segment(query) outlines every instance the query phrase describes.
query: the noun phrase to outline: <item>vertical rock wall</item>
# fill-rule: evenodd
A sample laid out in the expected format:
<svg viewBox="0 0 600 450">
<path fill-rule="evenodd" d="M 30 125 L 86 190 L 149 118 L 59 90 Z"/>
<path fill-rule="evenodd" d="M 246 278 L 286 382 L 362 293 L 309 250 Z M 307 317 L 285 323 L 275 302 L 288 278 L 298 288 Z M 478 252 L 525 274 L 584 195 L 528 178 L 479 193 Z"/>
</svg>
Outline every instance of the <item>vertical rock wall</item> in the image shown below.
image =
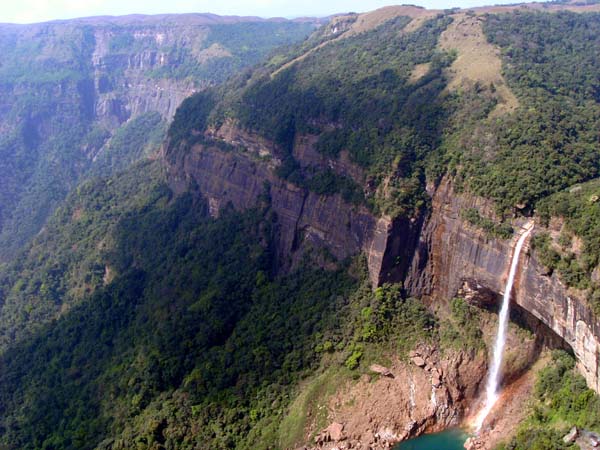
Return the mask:
<svg viewBox="0 0 600 450">
<path fill-rule="evenodd" d="M 518 229 L 511 240 L 494 239 L 462 219 L 462 211 L 475 207 L 483 216 L 494 216 L 493 205 L 484 199 L 455 192 L 451 179 L 444 179 L 432 192 L 432 212 L 425 222 L 403 218 L 375 217 L 367 208 L 346 203 L 339 195 L 321 196 L 300 188 L 277 177 L 272 170 L 279 164 L 276 145 L 228 124 L 220 130 L 209 130 L 207 135 L 246 150 L 224 151 L 212 145 L 197 145 L 188 151 L 173 151 L 166 156 L 169 166 L 171 184 L 176 191 L 184 191 L 193 183 L 208 201 L 210 213 L 216 217 L 227 204 L 241 210 L 256 206 L 266 194 L 277 217 L 277 264 L 279 269 L 288 270 L 309 250 L 325 250 L 339 260 L 364 251 L 367 257 L 371 282 L 376 286 L 388 281 L 403 282 L 408 295 L 447 301 L 465 288 L 490 293 L 502 294 L 516 241 L 522 231 Z M 577 358 L 579 369 L 591 387 L 600 392 L 599 371 L 600 326 L 585 301 L 562 285 L 556 275 L 549 276 L 525 247 L 515 285 L 515 301 L 523 310 L 544 325 L 572 348 Z M 305 154 L 312 164 L 317 158 L 305 148 L 295 152 L 299 159 Z"/>
<path fill-rule="evenodd" d="M 469 208 L 475 208 L 485 215 L 493 214 L 491 203 L 483 199 L 455 192 L 449 179 L 444 179 L 433 194 L 433 207 L 420 238 L 406 283 L 408 291 L 414 296 L 426 296 L 443 300 L 451 298 L 467 283 L 474 289 L 493 291 L 499 294 L 503 292 L 515 242 L 521 230 L 517 230 L 512 240 L 493 239 L 461 219 L 461 212 Z M 515 281 L 514 301 L 526 311 L 538 319 L 572 348 L 577 359 L 577 366 L 591 388 L 600 393 L 599 374 L 600 325 L 585 300 L 578 297 L 561 283 L 556 274 L 549 276 L 528 249 L 524 249 L 525 254 L 521 256 L 519 273 Z"/>
</svg>

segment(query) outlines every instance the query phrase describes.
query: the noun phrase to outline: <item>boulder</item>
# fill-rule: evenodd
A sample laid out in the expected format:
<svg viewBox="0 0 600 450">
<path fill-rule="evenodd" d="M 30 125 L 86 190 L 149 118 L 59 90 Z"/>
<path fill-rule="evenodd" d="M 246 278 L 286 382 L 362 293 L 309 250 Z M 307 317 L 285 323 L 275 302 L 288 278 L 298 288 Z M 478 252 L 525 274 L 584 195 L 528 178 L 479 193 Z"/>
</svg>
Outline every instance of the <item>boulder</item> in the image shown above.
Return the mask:
<svg viewBox="0 0 600 450">
<path fill-rule="evenodd" d="M 481 450 L 485 447 L 484 446 L 483 442 L 477 437 L 472 437 L 468 438 L 463 447 L 467 450 Z"/>
<path fill-rule="evenodd" d="M 425 360 L 421 357 L 420 356 L 416 356 L 412 358 L 412 362 L 418 367 L 424 367 L 426 364 Z"/>
<path fill-rule="evenodd" d="M 566 444 L 570 444 L 574 443 L 579 435 L 579 431 L 575 425 L 569 432 L 568 434 L 563 437 L 563 442 Z"/>
<path fill-rule="evenodd" d="M 330 439 L 334 441 L 340 441 L 344 439 L 345 438 L 343 430 L 344 430 L 344 425 L 340 423 L 336 422 L 334 422 L 328 427 L 327 427 L 326 431 L 329 435 Z"/>
<path fill-rule="evenodd" d="M 394 376 L 392 372 L 387 368 L 383 366 L 376 364 L 374 364 L 369 367 L 370 371 L 374 372 L 386 377 L 394 378 Z"/>
<path fill-rule="evenodd" d="M 375 438 L 374 434 L 372 430 L 368 429 L 364 434 L 362 437 L 362 442 L 366 444 L 371 444 L 375 442 Z"/>
</svg>

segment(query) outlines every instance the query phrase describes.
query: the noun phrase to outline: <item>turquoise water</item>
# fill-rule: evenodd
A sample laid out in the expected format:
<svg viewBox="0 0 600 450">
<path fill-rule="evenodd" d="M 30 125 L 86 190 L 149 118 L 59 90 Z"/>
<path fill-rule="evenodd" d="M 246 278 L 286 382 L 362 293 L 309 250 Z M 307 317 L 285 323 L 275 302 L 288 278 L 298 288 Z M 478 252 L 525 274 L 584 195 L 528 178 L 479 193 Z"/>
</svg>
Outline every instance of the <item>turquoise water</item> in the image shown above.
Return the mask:
<svg viewBox="0 0 600 450">
<path fill-rule="evenodd" d="M 439 433 L 423 435 L 417 438 L 402 442 L 395 446 L 393 450 L 464 450 L 464 444 L 469 435 L 458 429 L 454 429 Z"/>
</svg>

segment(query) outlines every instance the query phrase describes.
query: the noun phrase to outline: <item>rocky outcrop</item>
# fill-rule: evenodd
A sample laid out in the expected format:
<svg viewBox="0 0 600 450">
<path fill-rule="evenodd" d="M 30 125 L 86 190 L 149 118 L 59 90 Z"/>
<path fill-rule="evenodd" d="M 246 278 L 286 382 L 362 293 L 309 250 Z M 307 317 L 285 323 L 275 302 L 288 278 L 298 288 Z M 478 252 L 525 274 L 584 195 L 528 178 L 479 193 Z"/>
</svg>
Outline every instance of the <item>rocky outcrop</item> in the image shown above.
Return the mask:
<svg viewBox="0 0 600 450">
<path fill-rule="evenodd" d="M 87 175 L 106 175 L 101 161 L 114 150 L 112 136 L 132 135 L 131 120 L 162 117 L 165 123 L 172 118 L 181 102 L 193 92 L 223 81 L 245 66 L 253 65 L 273 47 L 299 40 L 325 19 L 268 20 L 255 17 L 223 17 L 207 14 L 140 16 L 88 18 L 27 25 L 0 24 L 0 41 L 3 45 L 0 79 L 0 122 L 2 163 L 0 169 L 0 260 L 9 261 L 29 239 L 36 234 L 63 198 Z M 155 144 L 165 129 L 164 123 L 158 123 L 151 134 L 144 130 L 135 136 L 136 141 L 152 136 L 152 147 L 145 142 L 130 143 L 136 158 L 156 150 Z M 251 52 L 243 51 L 245 38 L 250 43 L 254 36 L 236 25 L 244 22 L 261 23 L 262 33 L 269 37 Z M 214 25 L 230 27 L 227 38 L 215 31 Z M 127 157 L 113 160 L 126 161 L 120 168 L 110 163 L 110 169 L 120 170 L 130 162 Z"/>
<path fill-rule="evenodd" d="M 437 188 L 430 187 L 432 211 L 424 224 L 418 219 L 375 217 L 366 207 L 347 204 L 339 195 L 321 196 L 298 187 L 276 176 L 274 170 L 280 163 L 277 146 L 261 137 L 238 129 L 230 122 L 207 132 L 207 137 L 223 141 L 239 149 L 234 151 L 223 151 L 215 145 L 197 145 L 188 151 L 171 151 L 168 156 L 171 183 L 176 191 L 184 191 L 193 183 L 208 201 L 210 213 L 215 217 L 229 204 L 240 211 L 255 206 L 268 197 L 277 216 L 277 265 L 284 270 L 291 268 L 307 251 L 324 249 L 339 261 L 363 251 L 367 257 L 371 281 L 375 286 L 387 281 L 402 282 L 410 295 L 445 301 L 458 295 L 481 307 L 494 309 L 503 290 L 518 231 L 512 240 L 494 239 L 462 219 L 462 211 L 475 207 L 483 216 L 494 217 L 493 205 L 485 199 L 456 192 L 450 179 L 443 179 Z M 572 348 L 577 358 L 579 368 L 591 387 L 600 392 L 599 369 L 600 327 L 588 305 L 562 284 L 556 274 L 549 276 L 529 250 L 525 249 L 515 283 L 515 311 L 554 343 L 562 340 Z M 316 153 L 312 147 L 310 137 L 298 137 L 294 152 L 301 165 L 314 165 L 332 168 L 338 173 L 361 179 L 360 169 L 348 162 L 334 163 Z"/>
<path fill-rule="evenodd" d="M 330 399 L 327 406 L 329 426 L 316 434 L 313 447 L 303 447 L 317 449 L 391 449 L 397 442 L 417 436 L 425 432 L 435 432 L 460 423 L 465 409 L 473 400 L 486 369 L 486 363 L 484 354 L 474 355 L 466 351 L 440 351 L 437 347 L 420 346 L 412 352 L 413 358 L 421 358 L 424 364 L 418 365 L 393 358 L 389 368 L 374 364 L 373 376 L 365 374 L 358 381 L 345 383 Z"/>
<path fill-rule="evenodd" d="M 566 342 L 573 350 L 577 359 L 577 366 L 591 388 L 600 393 L 600 325 L 591 308 L 584 299 L 578 298 L 577 294 L 567 289 L 555 273 L 548 277 L 546 269 L 535 259 L 535 254 L 524 261 L 522 277 L 516 293 L 515 299 L 518 304 L 538 318 Z"/>
<path fill-rule="evenodd" d="M 468 208 L 476 208 L 482 215 L 493 216 L 493 209 L 490 202 L 473 196 L 457 193 L 449 179 L 444 179 L 432 194 L 432 212 L 423 229 L 406 283 L 407 290 L 413 295 L 430 297 L 434 299 L 449 299 L 458 294 L 469 294 L 477 304 L 491 306 L 494 302 L 494 294 L 502 294 L 514 246 L 519 230 L 511 240 L 494 239 L 464 221 L 460 213 Z M 563 285 L 556 274 L 549 276 L 530 250 L 524 250 L 515 284 L 514 300 L 517 305 L 544 324 L 572 348 L 577 359 L 577 366 L 586 379 L 590 387 L 600 393 L 599 374 L 600 327 L 587 303 Z"/>
<path fill-rule="evenodd" d="M 194 184 L 207 200 L 211 214 L 216 217 L 228 204 L 239 210 L 255 206 L 268 197 L 277 218 L 277 265 L 284 270 L 291 268 L 307 251 L 324 249 L 338 261 L 363 251 L 367 257 L 371 282 L 376 286 L 388 281 L 403 282 L 407 293 L 414 296 L 446 301 L 458 295 L 481 307 L 494 310 L 503 291 L 515 243 L 521 232 L 517 228 L 525 222 L 516 220 L 517 231 L 512 239 L 505 240 L 493 238 L 463 219 L 462 213 L 470 208 L 477 209 L 482 216 L 494 217 L 494 206 L 490 201 L 455 191 L 451 179 L 444 178 L 437 187 L 427 187 L 432 199 L 431 214 L 423 224 L 421 219 L 376 217 L 366 207 L 348 204 L 338 195 L 321 196 L 281 179 L 274 174 L 282 156 L 276 145 L 262 137 L 237 128 L 233 122 L 227 122 L 217 129 L 208 129 L 206 137 L 229 144 L 237 150 L 224 151 L 216 145 L 197 145 L 186 151 L 174 149 L 167 156 L 171 184 L 176 191 L 182 191 Z M 576 354 L 579 369 L 591 387 L 600 391 L 599 370 L 600 327 L 587 303 L 562 284 L 556 274 L 550 276 L 526 247 L 515 283 L 514 314 L 547 338 L 547 342 L 568 344 Z M 299 136 L 294 144 L 294 155 L 302 167 L 315 166 L 329 169 L 364 183 L 362 171 L 343 156 L 332 161 L 314 150 L 315 139 L 310 136 Z"/>
<path fill-rule="evenodd" d="M 98 26 L 94 31 L 95 46 L 91 57 L 94 85 L 94 110 L 97 120 L 107 126 L 114 127 L 133 117 L 152 111 L 160 112 L 167 119 L 172 118 L 176 109 L 185 98 L 201 87 L 188 79 L 179 79 L 167 76 L 153 77 L 149 74 L 162 68 L 172 68 L 182 64 L 182 60 L 173 60 L 171 48 L 176 48 L 182 44 L 182 40 L 191 42 L 203 40 L 207 34 L 207 29 L 185 27 L 177 28 L 155 25 L 135 28 L 123 27 L 119 29 L 112 26 Z M 124 52 L 114 51 L 114 41 L 126 38 L 132 39 L 131 47 L 138 46 L 140 50 Z"/>
</svg>

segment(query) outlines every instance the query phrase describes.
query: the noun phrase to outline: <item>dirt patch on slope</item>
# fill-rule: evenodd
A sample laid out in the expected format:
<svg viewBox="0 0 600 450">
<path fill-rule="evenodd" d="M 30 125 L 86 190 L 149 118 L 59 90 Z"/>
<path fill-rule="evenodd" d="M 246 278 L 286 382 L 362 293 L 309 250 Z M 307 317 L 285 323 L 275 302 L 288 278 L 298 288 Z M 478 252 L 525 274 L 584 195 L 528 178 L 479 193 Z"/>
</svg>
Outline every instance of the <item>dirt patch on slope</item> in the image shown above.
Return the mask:
<svg viewBox="0 0 600 450">
<path fill-rule="evenodd" d="M 205 63 L 212 59 L 220 58 L 233 57 L 232 53 L 228 49 L 217 43 L 213 43 L 209 48 L 204 49 L 197 53 L 197 59 L 200 64 Z"/>
<path fill-rule="evenodd" d="M 453 16 L 455 21 L 441 34 L 439 45 L 442 49 L 448 51 L 457 50 L 457 57 L 449 69 L 450 79 L 448 90 L 459 90 L 464 87 L 479 83 L 485 86 L 493 84 L 498 101 L 498 104 L 492 114 L 497 115 L 510 112 L 516 109 L 520 103 L 508 87 L 502 75 L 502 64 L 499 54 L 499 50 L 488 42 L 482 30 L 482 19 L 478 17 L 460 13 Z"/>
<path fill-rule="evenodd" d="M 415 66 L 409 78 L 409 82 L 414 83 L 416 82 L 428 73 L 431 65 L 430 63 L 422 63 L 424 64 L 419 64 Z"/>
<path fill-rule="evenodd" d="M 392 6 L 384 7 L 368 13 L 361 14 L 353 25 L 343 37 L 347 37 L 371 30 L 396 17 L 403 16 L 410 17 L 414 19 L 407 25 L 405 32 L 411 32 L 415 30 L 428 18 L 433 17 L 441 11 L 437 10 L 429 10 L 413 6 Z"/>
<path fill-rule="evenodd" d="M 348 380 L 342 383 L 323 405 L 326 409 L 325 422 L 330 425 L 321 431 L 313 441 L 317 416 L 308 419 L 306 426 L 307 440 L 318 449 L 337 449 L 360 448 L 383 449 L 390 448 L 395 443 L 428 432 L 434 432 L 460 424 L 465 407 L 476 395 L 487 366 L 485 352 L 474 353 L 462 351 L 441 352 L 435 347 L 419 346 L 408 361 L 393 357 L 387 367 L 375 364 L 370 366 L 370 371 L 356 381 Z"/>
</svg>

